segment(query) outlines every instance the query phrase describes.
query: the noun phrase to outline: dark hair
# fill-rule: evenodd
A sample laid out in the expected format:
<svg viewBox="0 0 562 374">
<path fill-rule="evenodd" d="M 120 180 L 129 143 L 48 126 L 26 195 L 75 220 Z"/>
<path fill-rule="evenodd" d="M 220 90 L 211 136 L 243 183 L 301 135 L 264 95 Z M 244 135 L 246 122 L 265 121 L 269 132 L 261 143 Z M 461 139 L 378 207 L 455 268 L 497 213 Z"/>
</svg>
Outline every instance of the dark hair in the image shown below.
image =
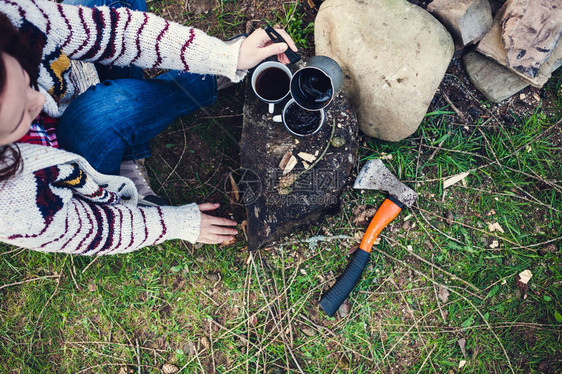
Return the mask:
<svg viewBox="0 0 562 374">
<path fill-rule="evenodd" d="M 37 38 L 38 34 L 36 28 L 29 24 L 29 32 L 20 32 L 10 21 L 6 15 L 0 12 L 0 55 L 3 52 L 15 58 L 28 74 L 30 78 L 31 86 L 37 88 L 37 80 L 39 73 L 39 64 L 41 59 L 42 49 L 37 43 Z M 22 166 L 22 159 L 20 151 L 16 144 L 0 145 L 0 181 L 4 181 L 16 174 Z M 7 74 L 4 59 L 0 57 L 0 98 L 3 96 L 6 84 Z"/>
</svg>

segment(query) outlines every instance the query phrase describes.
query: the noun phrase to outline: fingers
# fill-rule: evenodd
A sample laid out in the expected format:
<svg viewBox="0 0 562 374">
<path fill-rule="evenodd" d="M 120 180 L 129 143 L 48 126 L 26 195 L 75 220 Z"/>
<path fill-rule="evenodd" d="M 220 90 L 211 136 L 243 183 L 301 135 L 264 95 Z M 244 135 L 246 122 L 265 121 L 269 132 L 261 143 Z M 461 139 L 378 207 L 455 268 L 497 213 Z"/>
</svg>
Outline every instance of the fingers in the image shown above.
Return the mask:
<svg viewBox="0 0 562 374">
<path fill-rule="evenodd" d="M 237 230 L 230 227 L 238 225 L 235 221 L 225 218 L 208 215 L 204 213 L 201 213 L 201 218 L 200 235 L 196 241 L 200 243 L 209 244 L 218 244 L 228 240 L 232 240 L 238 232 Z M 200 209 L 212 210 L 217 208 L 219 204 L 205 203 L 199 205 Z"/>
<path fill-rule="evenodd" d="M 221 204 L 215 203 L 201 203 L 203 204 L 198 204 L 199 210 L 203 212 L 204 211 L 208 211 L 217 209 L 220 205 Z"/>
<path fill-rule="evenodd" d="M 298 50 L 295 43 L 294 42 L 287 32 L 283 29 L 277 28 L 274 30 L 277 31 L 283 38 L 288 45 L 293 51 L 297 52 Z"/>
<path fill-rule="evenodd" d="M 263 60 L 271 56 L 277 55 L 279 61 L 287 65 L 290 61 L 284 54 L 288 47 L 296 52 L 297 48 L 294 42 L 284 29 L 275 29 L 286 43 L 273 43 L 264 29 L 257 29 L 241 43 L 237 67 L 240 70 L 245 70 L 253 67 Z"/>
</svg>

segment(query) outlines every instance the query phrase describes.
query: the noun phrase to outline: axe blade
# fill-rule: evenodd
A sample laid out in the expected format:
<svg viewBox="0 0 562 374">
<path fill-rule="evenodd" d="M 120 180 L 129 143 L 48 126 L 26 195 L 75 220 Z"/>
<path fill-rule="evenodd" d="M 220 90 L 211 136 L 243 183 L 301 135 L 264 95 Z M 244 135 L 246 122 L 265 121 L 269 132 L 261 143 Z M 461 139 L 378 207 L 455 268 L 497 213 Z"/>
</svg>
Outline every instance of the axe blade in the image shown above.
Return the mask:
<svg viewBox="0 0 562 374">
<path fill-rule="evenodd" d="M 391 173 L 380 159 L 374 159 L 367 162 L 360 171 L 353 187 L 356 189 L 361 189 L 382 190 L 395 197 L 406 206 L 411 207 L 414 203 L 417 197 L 417 193 L 398 180 L 395 175 Z"/>
</svg>

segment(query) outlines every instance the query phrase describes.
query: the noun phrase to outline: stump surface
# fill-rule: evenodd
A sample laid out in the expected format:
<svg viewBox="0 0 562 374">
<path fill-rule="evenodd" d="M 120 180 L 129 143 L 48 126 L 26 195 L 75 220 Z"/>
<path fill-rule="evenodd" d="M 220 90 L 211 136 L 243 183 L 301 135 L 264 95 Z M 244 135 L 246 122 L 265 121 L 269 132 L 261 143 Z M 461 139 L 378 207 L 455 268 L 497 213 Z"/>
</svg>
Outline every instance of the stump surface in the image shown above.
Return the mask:
<svg viewBox="0 0 562 374">
<path fill-rule="evenodd" d="M 325 110 L 326 119 L 323 126 L 316 134 L 305 137 L 295 137 L 288 132 L 282 123 L 273 122 L 272 117 L 279 114 L 290 97 L 275 105 L 274 114 L 268 114 L 268 105 L 256 97 L 247 78 L 241 145 L 241 167 L 245 176 L 251 175 L 255 183 L 239 183 L 238 189 L 250 188 L 251 192 L 246 191 L 244 204 L 247 210 L 247 241 L 249 250 L 254 250 L 289 233 L 296 226 L 318 222 L 326 214 L 339 208 L 339 200 L 356 160 L 358 126 L 356 117 L 344 95 L 338 94 Z M 299 160 L 293 170 L 284 176 L 279 164 L 288 151 Z M 290 180 L 298 176 L 290 186 L 284 188 L 280 186 L 281 179 Z M 317 158 L 317 163 L 306 161 L 298 155 L 304 153 L 303 157 L 310 159 L 309 154 Z"/>
</svg>

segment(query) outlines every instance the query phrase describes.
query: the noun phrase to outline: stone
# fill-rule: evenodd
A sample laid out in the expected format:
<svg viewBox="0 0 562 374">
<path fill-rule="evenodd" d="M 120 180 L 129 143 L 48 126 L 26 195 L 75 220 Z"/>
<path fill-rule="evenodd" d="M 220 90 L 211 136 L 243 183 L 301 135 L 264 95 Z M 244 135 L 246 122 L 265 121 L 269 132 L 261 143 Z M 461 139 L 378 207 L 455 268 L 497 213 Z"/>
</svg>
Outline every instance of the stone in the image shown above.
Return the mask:
<svg viewBox="0 0 562 374">
<path fill-rule="evenodd" d="M 492 26 L 492 11 L 488 0 L 435 0 L 428 5 L 427 10 L 442 22 L 447 28 L 452 35 L 457 44 L 462 47 L 480 40 L 483 36 Z"/>
<path fill-rule="evenodd" d="M 477 52 L 471 52 L 463 56 L 463 61 L 469 78 L 476 88 L 489 100 L 495 103 L 498 103 L 512 96 L 529 85 L 529 82 L 493 60 L 488 58 Z"/>
<path fill-rule="evenodd" d="M 247 227 L 245 231 L 248 250 L 256 250 L 273 241 L 281 239 L 297 227 L 319 223 L 325 216 L 338 210 L 340 205 L 340 197 L 349 181 L 352 169 L 356 162 L 358 126 L 356 116 L 345 96 L 340 92 L 325 109 L 325 123 L 317 133 L 311 136 L 297 137 L 291 135 L 282 123 L 272 122 L 273 114 L 268 114 L 268 105 L 260 101 L 254 93 L 249 83 L 247 83 L 243 112 L 243 125 L 240 150 L 241 168 L 243 172 L 237 177 L 232 178 L 240 191 L 240 204 L 245 205 L 247 216 Z M 284 175 L 281 160 L 292 156 L 296 158 L 297 164 L 291 171 Z M 288 98 L 275 105 L 275 114 L 280 113 Z M 336 138 L 343 140 L 341 146 L 335 147 L 331 141 Z M 290 65 L 291 71 L 296 68 Z"/>
<path fill-rule="evenodd" d="M 515 69 L 507 64 L 507 52 L 502 39 L 502 31 L 501 20 L 505 9 L 500 10 L 494 19 L 492 27 L 484 36 L 478 44 L 476 50 L 486 56 L 492 59 L 501 65 L 505 66 L 513 72 L 517 74 L 522 78 L 527 80 L 533 87 L 541 88 L 548 80 L 552 74 L 552 72 L 562 65 L 562 43 L 558 43 L 549 57 L 540 67 L 536 75 L 536 77 L 532 78 Z"/>
<path fill-rule="evenodd" d="M 423 9 L 404 0 L 382 1 L 350 0 L 326 0 L 322 4 L 315 20 L 315 36 L 316 54 L 329 56 L 339 63 L 345 74 L 344 91 L 357 112 L 360 128 L 366 135 L 389 141 L 399 141 L 413 134 L 419 126 L 443 77 L 454 52 L 454 44 L 451 36 L 440 22 Z"/>
</svg>

